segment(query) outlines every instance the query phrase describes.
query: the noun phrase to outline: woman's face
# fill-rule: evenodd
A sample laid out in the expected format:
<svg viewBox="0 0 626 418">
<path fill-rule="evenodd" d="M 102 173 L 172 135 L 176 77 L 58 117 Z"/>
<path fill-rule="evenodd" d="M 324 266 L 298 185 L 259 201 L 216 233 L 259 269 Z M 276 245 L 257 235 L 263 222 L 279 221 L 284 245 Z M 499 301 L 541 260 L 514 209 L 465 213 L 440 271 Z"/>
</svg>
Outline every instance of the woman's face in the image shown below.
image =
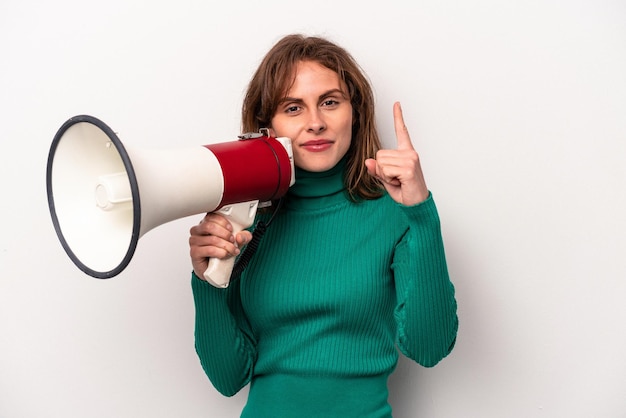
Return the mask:
<svg viewBox="0 0 626 418">
<path fill-rule="evenodd" d="M 302 61 L 297 65 L 295 81 L 279 104 L 271 122 L 271 134 L 276 137 L 286 137 L 291 138 L 295 165 L 302 169 L 313 172 L 319 172 L 331 169 L 344 157 L 350 146 L 352 131 L 352 108 L 345 84 L 340 81 L 338 74 L 316 62 Z"/>
</svg>

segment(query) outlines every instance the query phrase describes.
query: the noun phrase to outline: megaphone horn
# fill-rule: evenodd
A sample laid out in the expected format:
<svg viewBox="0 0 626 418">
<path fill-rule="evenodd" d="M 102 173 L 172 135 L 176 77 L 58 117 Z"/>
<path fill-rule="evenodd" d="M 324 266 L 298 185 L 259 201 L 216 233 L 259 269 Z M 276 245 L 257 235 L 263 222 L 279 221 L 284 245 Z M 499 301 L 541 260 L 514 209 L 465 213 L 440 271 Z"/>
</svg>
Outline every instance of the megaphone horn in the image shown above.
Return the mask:
<svg viewBox="0 0 626 418">
<path fill-rule="evenodd" d="M 91 276 L 102 279 L 114 277 L 126 268 L 134 254 L 139 238 L 155 227 L 173 220 L 196 214 L 218 211 L 227 217 L 237 232 L 252 224 L 259 202 L 268 202 L 282 197 L 295 180 L 291 141 L 287 138 L 275 138 L 268 135 L 256 134 L 242 136 L 239 140 L 185 148 L 137 150 L 125 147 L 112 129 L 99 119 L 88 115 L 80 115 L 69 119 L 60 128 L 53 139 L 48 158 L 46 180 L 49 208 L 56 233 L 64 249 L 72 261 L 84 272 Z M 235 261 L 231 258 L 223 260 L 212 259 L 203 277 L 216 286 L 226 288 Z"/>
</svg>

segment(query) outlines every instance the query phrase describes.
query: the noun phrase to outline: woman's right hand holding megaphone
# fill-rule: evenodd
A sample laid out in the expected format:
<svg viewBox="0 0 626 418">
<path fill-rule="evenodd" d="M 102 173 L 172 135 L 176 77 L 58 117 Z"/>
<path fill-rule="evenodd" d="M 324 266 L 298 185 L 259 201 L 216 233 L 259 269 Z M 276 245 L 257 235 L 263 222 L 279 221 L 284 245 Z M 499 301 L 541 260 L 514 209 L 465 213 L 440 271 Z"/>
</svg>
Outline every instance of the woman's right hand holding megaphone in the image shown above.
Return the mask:
<svg viewBox="0 0 626 418">
<path fill-rule="evenodd" d="M 232 257 L 236 257 L 240 252 L 240 248 L 247 244 L 252 238 L 251 232 L 243 230 L 235 234 L 233 232 L 233 227 L 226 217 L 218 213 L 212 212 L 206 215 L 199 223 L 191 228 L 189 241 L 190 249 L 190 254 L 194 272 L 201 280 L 208 267 L 210 258 L 225 259 Z"/>
</svg>

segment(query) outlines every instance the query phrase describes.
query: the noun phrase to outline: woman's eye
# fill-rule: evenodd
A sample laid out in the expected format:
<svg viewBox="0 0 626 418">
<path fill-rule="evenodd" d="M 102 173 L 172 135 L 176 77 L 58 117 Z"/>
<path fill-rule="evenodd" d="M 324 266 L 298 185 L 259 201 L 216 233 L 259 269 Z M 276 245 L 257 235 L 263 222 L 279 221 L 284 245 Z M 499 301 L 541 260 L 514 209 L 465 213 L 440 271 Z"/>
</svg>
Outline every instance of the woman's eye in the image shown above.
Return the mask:
<svg viewBox="0 0 626 418">
<path fill-rule="evenodd" d="M 329 107 L 337 105 L 339 103 L 337 100 L 333 99 L 328 99 L 322 102 L 322 106 L 327 107 Z"/>
<path fill-rule="evenodd" d="M 285 112 L 288 113 L 294 113 L 298 111 L 299 110 L 299 106 L 293 105 L 294 106 L 289 106 L 285 108 Z"/>
</svg>

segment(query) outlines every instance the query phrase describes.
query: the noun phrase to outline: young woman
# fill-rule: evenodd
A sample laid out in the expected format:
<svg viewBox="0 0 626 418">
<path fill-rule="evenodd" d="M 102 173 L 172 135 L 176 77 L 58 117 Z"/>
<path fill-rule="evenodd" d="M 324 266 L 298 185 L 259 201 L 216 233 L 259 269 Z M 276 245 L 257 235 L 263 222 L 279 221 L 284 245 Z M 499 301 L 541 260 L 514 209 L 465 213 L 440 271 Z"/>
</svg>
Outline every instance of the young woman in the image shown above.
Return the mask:
<svg viewBox="0 0 626 418">
<path fill-rule="evenodd" d="M 296 184 L 290 188 L 250 263 L 238 280 L 233 280 L 227 289 L 216 288 L 201 279 L 209 258 L 235 257 L 252 236 L 248 230 L 234 236 L 229 222 L 219 214 L 209 213 L 199 224 L 191 228 L 190 251 L 193 266 L 192 285 L 196 308 L 196 349 L 204 369 L 216 389 L 230 397 L 250 382 L 249 396 L 242 417 L 391 417 L 387 381 L 398 360 L 397 350 L 426 367 L 434 366 L 454 348 L 458 324 L 454 289 L 448 275 L 437 210 L 424 180 L 418 154 L 414 151 L 398 102 L 393 109 L 398 149 L 382 150 L 375 124 L 373 93 L 366 77 L 347 51 L 323 38 L 289 35 L 280 40 L 267 54 L 251 80 L 243 105 L 242 126 L 246 133 L 268 128 L 273 136 L 291 138 L 296 169 Z M 271 212 L 257 215 L 266 222 Z"/>
</svg>

